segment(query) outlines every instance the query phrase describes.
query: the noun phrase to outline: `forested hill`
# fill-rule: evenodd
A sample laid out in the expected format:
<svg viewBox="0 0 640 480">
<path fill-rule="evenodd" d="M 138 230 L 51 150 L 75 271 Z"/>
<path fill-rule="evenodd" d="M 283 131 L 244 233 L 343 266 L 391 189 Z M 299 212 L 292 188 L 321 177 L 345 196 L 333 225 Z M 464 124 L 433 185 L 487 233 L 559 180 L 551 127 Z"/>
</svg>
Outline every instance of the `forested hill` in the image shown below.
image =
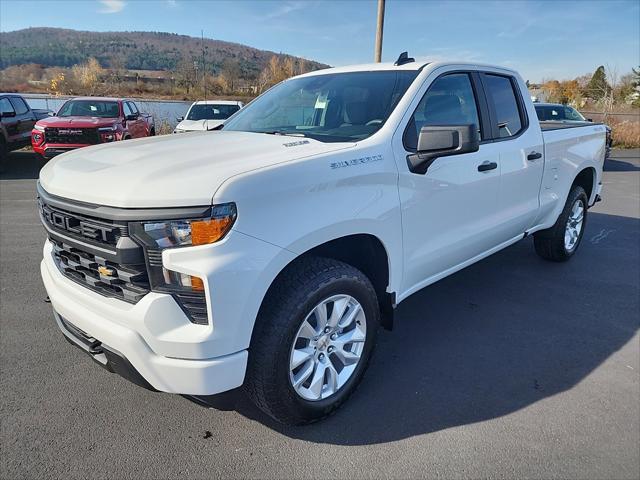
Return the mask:
<svg viewBox="0 0 640 480">
<path fill-rule="evenodd" d="M 67 67 L 84 62 L 90 57 L 95 57 L 103 67 L 139 70 L 174 70 L 184 61 L 202 60 L 202 48 L 201 39 L 177 34 L 158 32 L 92 32 L 53 28 L 29 28 L 10 32 L 0 32 L 0 68 L 22 64 L 33 63 L 49 66 Z M 274 53 L 239 44 L 216 40 L 204 39 L 206 69 L 214 72 L 220 69 L 225 61 L 237 61 L 244 74 L 257 75 L 265 67 Z M 306 60 L 306 68 L 310 70 L 327 67 L 320 63 Z"/>
</svg>

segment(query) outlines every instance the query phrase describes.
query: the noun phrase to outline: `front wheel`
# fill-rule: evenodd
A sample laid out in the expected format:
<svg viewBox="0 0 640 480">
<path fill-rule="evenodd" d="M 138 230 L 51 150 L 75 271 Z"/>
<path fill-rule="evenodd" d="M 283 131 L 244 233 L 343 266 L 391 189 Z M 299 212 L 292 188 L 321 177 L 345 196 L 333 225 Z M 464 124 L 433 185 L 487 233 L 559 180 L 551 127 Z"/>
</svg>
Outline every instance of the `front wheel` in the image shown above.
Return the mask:
<svg viewBox="0 0 640 480">
<path fill-rule="evenodd" d="M 577 250 L 583 237 L 586 224 L 588 201 L 587 196 L 583 188 L 576 185 L 571 189 L 564 208 L 556 222 L 551 228 L 534 233 L 534 246 L 537 253 L 542 257 L 548 260 L 559 262 L 568 260 Z"/>
<path fill-rule="evenodd" d="M 289 269 L 268 294 L 255 326 L 250 349 L 245 388 L 256 405 L 273 418 L 285 424 L 305 424 L 324 418 L 336 410 L 356 388 L 366 369 L 375 341 L 380 315 L 375 291 L 368 278 L 362 272 L 347 264 L 327 258 L 308 258 L 301 260 Z"/>
</svg>

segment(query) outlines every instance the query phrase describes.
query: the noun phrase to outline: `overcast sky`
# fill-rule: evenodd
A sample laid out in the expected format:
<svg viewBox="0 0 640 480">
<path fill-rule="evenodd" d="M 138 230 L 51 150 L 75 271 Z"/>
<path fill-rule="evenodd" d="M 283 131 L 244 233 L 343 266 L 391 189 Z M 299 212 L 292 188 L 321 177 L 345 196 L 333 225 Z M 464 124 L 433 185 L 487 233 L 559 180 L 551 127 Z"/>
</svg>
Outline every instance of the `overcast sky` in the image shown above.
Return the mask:
<svg viewBox="0 0 640 480">
<path fill-rule="evenodd" d="M 594 71 L 598 65 L 611 66 L 621 75 L 640 63 L 640 0 L 524 1 L 509 0 L 486 2 L 479 0 L 431 1 L 387 0 L 383 55 L 383 61 L 392 61 L 405 49 L 414 57 L 467 60 L 502 64 L 519 70 L 526 79 L 537 81 L 546 78 L 566 79 Z M 54 1 L 0 0 L 0 30 L 5 31 L 42 26 L 104 31 L 161 31 L 198 36 L 203 29 L 205 37 L 241 43 L 259 48 L 301 56 L 336 66 L 370 62 L 373 58 L 377 1 L 317 0 L 291 1 L 119 0 L 90 0 Z"/>
</svg>

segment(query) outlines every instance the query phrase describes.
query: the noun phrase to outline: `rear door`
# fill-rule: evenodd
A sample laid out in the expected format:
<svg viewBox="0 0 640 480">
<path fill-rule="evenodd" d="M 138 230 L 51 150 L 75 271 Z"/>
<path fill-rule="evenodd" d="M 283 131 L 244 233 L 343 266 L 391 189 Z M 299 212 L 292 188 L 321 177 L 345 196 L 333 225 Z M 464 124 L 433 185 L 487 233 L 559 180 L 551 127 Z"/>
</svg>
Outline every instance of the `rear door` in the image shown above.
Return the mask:
<svg viewBox="0 0 640 480">
<path fill-rule="evenodd" d="M 504 238 L 513 238 L 532 227 L 539 208 L 539 196 L 544 164 L 544 147 L 540 128 L 535 111 L 531 103 L 526 103 L 521 92 L 528 92 L 523 82 L 514 76 L 490 72 L 484 72 L 480 75 L 488 103 L 491 122 L 491 132 L 492 142 L 499 147 L 499 160 L 501 172 L 498 206 L 500 213 L 500 223 L 497 227 Z"/>
<path fill-rule="evenodd" d="M 21 97 L 11 96 L 9 98 L 15 110 L 17 123 L 17 129 L 21 142 L 25 143 L 29 143 L 31 133 L 36 121 L 35 115 L 26 103 Z"/>
<path fill-rule="evenodd" d="M 0 97 L 0 114 L 2 118 L 0 119 L 6 132 L 8 144 L 15 143 L 20 141 L 19 120 L 16 115 L 15 109 L 10 101 L 8 97 Z"/>
<path fill-rule="evenodd" d="M 399 191 L 402 210 L 404 261 L 404 271 L 401 297 L 405 297 L 443 276 L 462 264 L 494 247 L 503 241 L 496 227 L 500 223 L 498 203 L 500 184 L 499 150 L 489 139 L 490 135 L 488 111 L 478 74 L 470 71 L 455 71 L 438 74 L 438 70 L 431 75 L 439 75 L 432 81 L 429 77 L 420 93 L 421 98 L 409 111 L 401 123 L 403 130 L 394 135 L 393 144 L 399 170 Z M 482 141 L 478 152 L 437 158 L 424 174 L 412 173 L 407 166 L 407 156 L 415 152 L 420 129 L 426 125 L 458 125 L 473 124 L 478 125 Z"/>
</svg>

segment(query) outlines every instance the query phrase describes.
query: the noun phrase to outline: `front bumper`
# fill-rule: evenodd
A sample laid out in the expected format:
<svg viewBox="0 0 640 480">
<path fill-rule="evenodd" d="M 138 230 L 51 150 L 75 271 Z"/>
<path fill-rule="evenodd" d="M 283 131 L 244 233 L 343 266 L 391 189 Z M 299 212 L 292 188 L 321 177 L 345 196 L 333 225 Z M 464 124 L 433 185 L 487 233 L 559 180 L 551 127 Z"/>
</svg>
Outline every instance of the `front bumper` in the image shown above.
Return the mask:
<svg viewBox="0 0 640 480">
<path fill-rule="evenodd" d="M 44 158 L 49 159 L 66 152 L 80 148 L 91 146 L 92 144 L 49 144 L 46 143 L 38 145 L 32 142 L 32 147 L 35 152 L 43 156 Z"/>
<path fill-rule="evenodd" d="M 62 318 L 67 323 L 104 345 L 108 351 L 115 352 L 129 363 L 134 371 L 155 390 L 171 393 L 194 395 L 211 395 L 235 388 L 243 384 L 248 355 L 246 350 L 213 358 L 197 359 L 176 358 L 156 353 L 140 334 L 141 324 L 149 314 L 157 320 L 158 336 L 162 336 L 160 330 L 163 323 L 174 323 L 183 319 L 184 315 L 172 298 L 166 295 L 150 293 L 134 306 L 116 299 L 103 297 L 65 278 L 59 271 L 52 260 L 50 243 L 46 243 L 41 269 L 42 278 L 57 318 Z M 65 329 L 60 328 L 68 339 Z"/>
</svg>

